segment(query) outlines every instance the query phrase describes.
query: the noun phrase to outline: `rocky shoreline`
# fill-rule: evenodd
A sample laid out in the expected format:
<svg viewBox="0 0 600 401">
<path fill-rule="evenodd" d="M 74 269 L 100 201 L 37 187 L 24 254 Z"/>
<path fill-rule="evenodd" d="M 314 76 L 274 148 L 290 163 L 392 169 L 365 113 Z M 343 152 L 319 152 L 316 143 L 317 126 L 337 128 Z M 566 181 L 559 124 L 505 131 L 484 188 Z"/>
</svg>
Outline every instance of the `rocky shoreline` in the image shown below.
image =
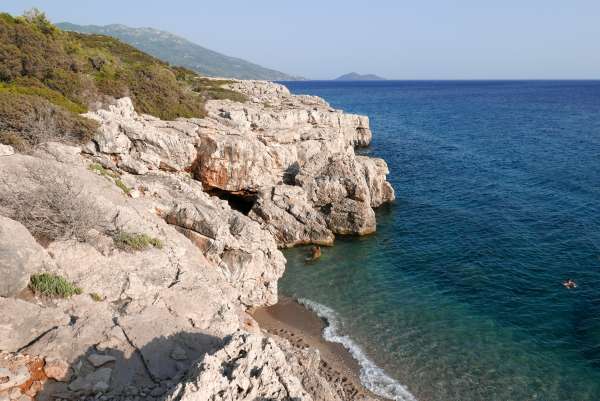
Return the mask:
<svg viewBox="0 0 600 401">
<path fill-rule="evenodd" d="M 394 199 L 394 191 L 386 179 L 388 171 L 384 160 L 355 155 L 354 147 L 367 146 L 371 139 L 368 118 L 335 110 L 319 97 L 291 95 L 284 86 L 264 81 L 234 81 L 228 87 L 245 95 L 250 101 L 208 100 L 206 118 L 168 121 L 136 113 L 128 97 L 86 115 L 101 126 L 94 140 L 81 147 L 52 142 L 40 145 L 29 155 L 15 153 L 10 147 L 0 147 L 0 274 L 7 279 L 0 287 L 0 400 L 8 399 L 199 400 L 244 400 L 265 399 L 338 400 L 370 398 L 368 394 L 342 392 L 319 371 L 319 352 L 295 347 L 279 336 L 266 336 L 248 309 L 277 304 L 277 282 L 285 270 L 285 259 L 279 249 L 302 244 L 332 245 L 336 234 L 364 235 L 376 231 L 374 208 Z M 31 276 L 42 272 L 61 277 L 78 288 L 72 297 L 57 298 L 35 295 L 28 286 Z M 69 234 L 48 230 L 50 225 L 69 223 Z"/>
</svg>

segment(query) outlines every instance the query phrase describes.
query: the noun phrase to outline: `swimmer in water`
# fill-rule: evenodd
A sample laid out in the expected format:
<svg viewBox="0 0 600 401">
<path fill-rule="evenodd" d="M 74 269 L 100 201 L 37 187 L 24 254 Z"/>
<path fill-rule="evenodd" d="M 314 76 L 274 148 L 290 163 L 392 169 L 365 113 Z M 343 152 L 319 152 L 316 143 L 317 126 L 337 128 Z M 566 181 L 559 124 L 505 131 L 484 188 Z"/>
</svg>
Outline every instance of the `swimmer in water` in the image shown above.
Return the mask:
<svg viewBox="0 0 600 401">
<path fill-rule="evenodd" d="M 571 279 L 569 279 L 564 282 L 563 281 L 563 286 L 568 289 L 572 289 L 577 288 L 577 285 L 575 281 Z"/>
<path fill-rule="evenodd" d="M 316 260 L 321 257 L 321 248 L 318 246 L 313 246 L 310 251 L 310 256 L 306 258 L 306 261 L 312 261 Z"/>
</svg>

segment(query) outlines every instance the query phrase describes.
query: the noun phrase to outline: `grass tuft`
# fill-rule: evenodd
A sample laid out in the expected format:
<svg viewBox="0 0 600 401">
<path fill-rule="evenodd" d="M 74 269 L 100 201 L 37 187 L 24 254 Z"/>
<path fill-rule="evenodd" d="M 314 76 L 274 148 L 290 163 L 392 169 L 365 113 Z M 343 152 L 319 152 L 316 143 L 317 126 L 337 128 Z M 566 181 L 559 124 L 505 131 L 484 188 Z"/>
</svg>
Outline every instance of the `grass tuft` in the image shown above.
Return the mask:
<svg viewBox="0 0 600 401">
<path fill-rule="evenodd" d="M 96 301 L 94 302 L 99 302 L 103 301 L 104 298 L 99 294 L 94 292 L 89 294 L 92 300 Z"/>
<path fill-rule="evenodd" d="M 29 286 L 32 291 L 37 294 L 57 298 L 68 298 L 74 295 L 82 294 L 82 289 L 69 282 L 64 278 L 55 274 L 45 273 L 41 273 L 39 274 L 35 274 L 31 276 Z"/>
<path fill-rule="evenodd" d="M 115 180 L 115 185 L 121 189 L 125 194 L 129 194 L 131 191 L 132 190 L 128 187 L 126 185 L 121 179 L 117 178 Z"/>
<path fill-rule="evenodd" d="M 100 164 L 98 163 L 93 163 L 88 166 L 88 170 L 89 170 L 98 174 L 104 177 L 109 178 L 115 179 L 118 178 L 118 174 L 112 171 L 105 168 Z"/>
<path fill-rule="evenodd" d="M 163 247 L 163 243 L 160 239 L 152 237 L 146 234 L 140 233 L 130 233 L 123 231 L 117 231 L 113 236 L 113 240 L 117 248 L 124 250 L 133 251 L 141 251 L 152 247 L 160 249 Z"/>
<path fill-rule="evenodd" d="M 131 192 L 131 188 L 127 187 L 127 185 L 120 179 L 118 174 L 112 171 L 105 168 L 98 163 L 93 163 L 88 166 L 88 170 L 96 173 L 110 180 L 113 180 L 116 186 L 119 188 L 127 195 Z"/>
</svg>

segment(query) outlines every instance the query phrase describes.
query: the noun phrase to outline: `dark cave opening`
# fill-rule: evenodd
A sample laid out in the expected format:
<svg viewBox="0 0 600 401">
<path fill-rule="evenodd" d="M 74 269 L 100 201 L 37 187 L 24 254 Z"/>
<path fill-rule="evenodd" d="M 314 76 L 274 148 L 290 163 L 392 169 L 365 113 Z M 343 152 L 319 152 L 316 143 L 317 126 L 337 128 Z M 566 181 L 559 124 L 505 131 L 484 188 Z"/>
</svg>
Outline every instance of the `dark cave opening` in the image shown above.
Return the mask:
<svg viewBox="0 0 600 401">
<path fill-rule="evenodd" d="M 250 193 L 236 193 L 224 191 L 220 189 L 213 188 L 207 191 L 211 196 L 216 196 L 221 199 L 227 201 L 230 207 L 235 210 L 247 216 L 254 205 L 257 199 L 256 194 Z"/>
</svg>

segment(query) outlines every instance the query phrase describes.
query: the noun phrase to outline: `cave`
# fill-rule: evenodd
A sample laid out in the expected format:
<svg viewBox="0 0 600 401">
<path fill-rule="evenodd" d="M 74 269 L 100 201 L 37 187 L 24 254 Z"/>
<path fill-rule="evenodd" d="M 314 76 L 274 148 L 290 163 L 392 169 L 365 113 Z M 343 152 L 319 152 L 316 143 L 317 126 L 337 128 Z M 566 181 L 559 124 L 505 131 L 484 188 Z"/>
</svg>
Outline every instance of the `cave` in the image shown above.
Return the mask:
<svg viewBox="0 0 600 401">
<path fill-rule="evenodd" d="M 254 193 L 237 193 L 224 191 L 220 189 L 214 188 L 207 191 L 211 196 L 216 196 L 221 199 L 227 201 L 230 207 L 235 210 L 247 216 L 254 205 L 257 199 L 257 195 Z"/>
</svg>

